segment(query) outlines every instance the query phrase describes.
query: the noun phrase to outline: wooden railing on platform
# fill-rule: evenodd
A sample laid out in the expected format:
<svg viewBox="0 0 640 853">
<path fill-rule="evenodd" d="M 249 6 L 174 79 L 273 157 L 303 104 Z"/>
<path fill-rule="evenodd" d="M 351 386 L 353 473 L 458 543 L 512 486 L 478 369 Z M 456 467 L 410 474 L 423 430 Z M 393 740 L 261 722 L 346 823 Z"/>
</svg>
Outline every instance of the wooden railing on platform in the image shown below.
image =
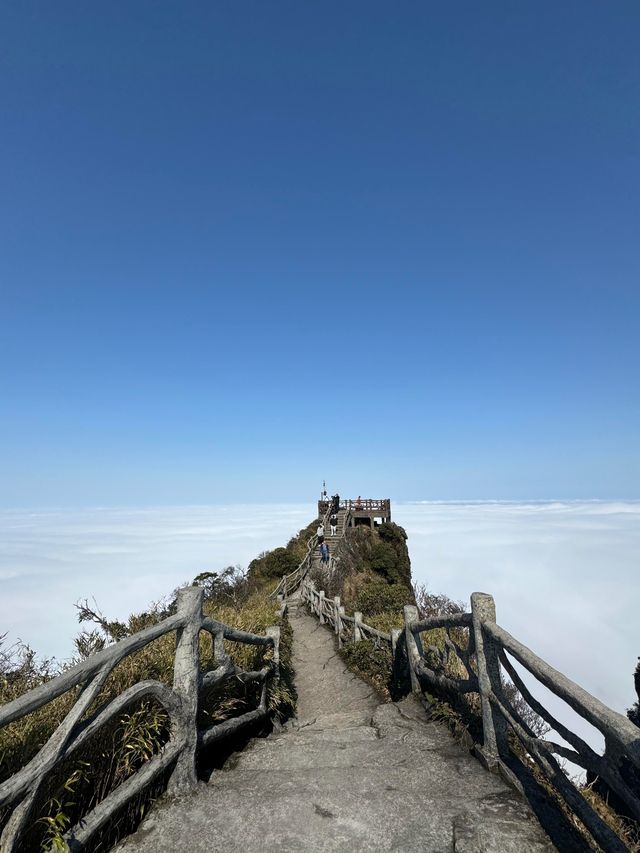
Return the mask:
<svg viewBox="0 0 640 853">
<path fill-rule="evenodd" d="M 0 728 L 24 717 L 76 686 L 83 688 L 74 705 L 51 737 L 24 767 L 0 784 L 0 807 L 14 807 L 0 839 L 0 853 L 18 853 L 30 810 L 48 774 L 101 728 L 135 700 L 150 696 L 163 706 L 170 720 L 170 738 L 162 749 L 103 800 L 63 837 L 70 851 L 82 850 L 91 837 L 120 809 L 158 776 L 173 765 L 168 789 L 175 792 L 194 787 L 197 783 L 195 763 L 197 750 L 267 716 L 267 687 L 269 680 L 279 676 L 279 626 L 270 627 L 263 637 L 238 630 L 202 615 L 203 590 L 196 586 L 179 590 L 175 615 L 103 649 L 60 675 L 0 707 Z M 99 695 L 109 675 L 120 662 L 161 636 L 176 631 L 173 687 L 151 679 L 134 684 L 106 705 L 85 716 Z M 201 690 L 210 688 L 230 678 L 262 684 L 259 706 L 245 714 L 199 730 L 197 724 L 198 697 Z M 262 646 L 273 650 L 272 659 L 260 671 L 246 672 L 234 665 L 225 648 L 225 641 Z M 209 632 L 213 641 L 216 669 L 203 673 L 199 670 L 199 635 L 201 631 Z"/>
<path fill-rule="evenodd" d="M 390 517 L 390 499 L 364 499 L 344 499 L 339 501 L 339 509 L 355 512 L 361 511 L 370 513 L 374 512 L 378 513 L 381 517 Z M 320 501 L 319 505 L 322 509 L 327 508 L 331 510 L 332 504 L 332 500 Z"/>
<path fill-rule="evenodd" d="M 471 595 L 471 611 L 420 619 L 415 605 L 404 606 L 404 630 L 380 631 L 364 623 L 361 612 L 348 617 L 338 597 L 329 599 L 306 578 L 301 585 L 301 595 L 312 613 L 335 632 L 339 643 L 372 640 L 375 645 L 390 648 L 393 671 L 401 671 L 403 661 L 408 664 L 410 682 L 406 688 L 418 693 L 477 694 L 482 716 L 483 744 L 475 746 L 474 751 L 487 769 L 497 770 L 516 787 L 522 787 L 507 764 L 511 749 L 509 741 L 515 739 L 600 846 L 609 853 L 624 853 L 628 848 L 598 814 L 559 765 L 556 756 L 569 761 L 600 777 L 625 804 L 634 819 L 640 821 L 640 799 L 637 786 L 628 784 L 630 775 L 640 780 L 640 730 L 625 716 L 616 712 L 552 667 L 497 624 L 493 597 L 482 592 Z M 514 667 L 511 658 L 605 736 L 605 755 L 599 755 L 581 738 L 560 722 L 535 698 Z M 514 692 L 569 745 L 564 746 L 535 733 L 513 703 Z M 421 635 L 436 629 L 444 629 L 443 648 L 432 644 L 423 648 Z M 511 700 L 504 688 L 511 681 Z"/>
<path fill-rule="evenodd" d="M 390 500 L 386 499 L 367 499 L 353 500 L 349 499 L 341 503 L 340 506 L 352 512 L 364 511 L 365 512 L 379 512 L 381 516 L 385 517 L 389 515 L 390 507 Z"/>
</svg>

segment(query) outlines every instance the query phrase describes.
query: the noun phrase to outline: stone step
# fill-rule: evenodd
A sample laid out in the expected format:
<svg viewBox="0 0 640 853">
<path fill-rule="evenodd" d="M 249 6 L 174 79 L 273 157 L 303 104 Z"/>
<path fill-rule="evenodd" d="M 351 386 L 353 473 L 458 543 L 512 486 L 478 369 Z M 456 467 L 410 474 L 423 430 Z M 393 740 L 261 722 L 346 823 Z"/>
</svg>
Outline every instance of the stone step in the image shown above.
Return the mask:
<svg viewBox="0 0 640 853">
<path fill-rule="evenodd" d="M 515 795 L 505 790 L 477 790 L 473 796 L 464 776 L 440 781 L 421 768 L 394 766 L 385 774 L 377 768 L 281 770 L 216 772 L 210 785 L 199 789 L 196 809 L 194 799 L 166 802 L 161 817 L 151 814 L 139 832 L 137 849 L 151 852 L 187 849 L 192 853 L 291 853 L 295 851 L 371 851 L 409 853 L 550 853 L 554 848 L 540 836 L 538 828 L 525 806 Z"/>
<path fill-rule="evenodd" d="M 267 739 L 258 739 L 251 747 L 250 752 L 259 753 L 270 748 L 281 749 L 280 744 L 287 743 L 289 748 L 300 746 L 303 750 L 309 747 L 318 747 L 324 744 L 334 744 L 341 750 L 345 744 L 358 743 L 371 744 L 379 740 L 376 730 L 369 725 L 356 725 L 349 727 L 332 726 L 325 728 L 319 728 L 316 723 L 312 722 L 297 729 L 288 729 L 271 736 L 267 746 Z M 249 751 L 245 751 L 243 755 L 248 755 Z"/>
<path fill-rule="evenodd" d="M 237 772 L 259 770 L 272 772 L 276 770 L 287 771 L 314 769 L 318 771 L 353 768 L 373 770 L 377 769 L 387 778 L 391 778 L 391 768 L 400 767 L 403 773 L 428 750 L 422 742 L 411 744 L 412 749 L 399 749 L 400 739 L 396 740 L 393 748 L 380 744 L 373 729 L 370 736 L 366 736 L 366 730 L 356 728 L 338 738 L 335 731 L 325 737 L 299 735 L 291 733 L 287 738 L 280 738 L 270 742 L 268 746 L 259 746 L 246 750 L 238 757 L 233 770 Z M 453 743 L 447 750 L 447 756 L 454 758 L 459 757 Z M 443 784 L 449 785 L 452 780 L 448 779 Z M 431 750 L 437 750 L 438 746 L 432 745 Z M 479 766 L 479 773 L 486 772 Z"/>
<path fill-rule="evenodd" d="M 294 665 L 299 717 L 272 736 L 256 740 L 188 798 L 169 799 L 155 808 L 134 835 L 118 848 L 129 853 L 161 853 L 183 849 L 191 853 L 339 853 L 369 853 L 551 853 L 554 849 L 524 801 L 496 775 L 489 773 L 439 724 L 428 721 L 422 705 L 412 696 L 398 703 L 381 704 L 372 688 L 347 670 L 337 653 L 334 636 L 291 599 Z M 565 845 L 560 850 L 582 849 Z"/>
<path fill-rule="evenodd" d="M 359 727 L 371 727 L 373 716 L 370 711 L 350 711 L 321 714 L 310 719 L 303 720 L 295 719 L 288 722 L 287 725 L 293 732 L 302 729 L 313 731 L 314 730 L 325 730 L 331 728 L 341 728 L 349 729 Z"/>
</svg>

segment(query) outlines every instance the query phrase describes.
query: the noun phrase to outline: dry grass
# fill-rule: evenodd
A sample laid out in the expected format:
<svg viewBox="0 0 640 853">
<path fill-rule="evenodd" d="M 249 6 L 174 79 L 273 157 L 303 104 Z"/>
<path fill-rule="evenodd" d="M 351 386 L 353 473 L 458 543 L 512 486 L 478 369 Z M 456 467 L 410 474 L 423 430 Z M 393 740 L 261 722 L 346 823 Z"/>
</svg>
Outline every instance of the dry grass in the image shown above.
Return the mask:
<svg viewBox="0 0 640 853">
<path fill-rule="evenodd" d="M 600 818 L 620 837 L 631 853 L 640 853 L 640 826 L 633 821 L 623 818 L 614 811 L 590 785 L 581 787 L 581 793 Z"/>
<path fill-rule="evenodd" d="M 155 754 L 169 738 L 169 721 L 165 710 L 154 701 L 138 701 L 124 711 L 117 720 L 105 726 L 47 778 L 32 812 L 29 826 L 20 848 L 25 853 L 42 849 L 64 849 L 63 833 Z M 0 781 L 9 777 L 28 762 L 44 745 L 72 707 L 80 688 L 74 688 L 31 714 L 0 729 Z M 139 681 L 151 679 L 170 685 L 173 679 L 175 636 L 173 632 L 154 641 L 135 654 L 124 659 L 112 672 L 89 714 Z M 268 599 L 267 587 L 256 591 L 238 607 L 205 602 L 205 613 L 234 627 L 256 634 L 264 634 L 268 626 L 278 624 L 278 605 Z M 260 686 L 231 679 L 201 698 L 200 725 L 209 725 L 256 707 Z M 31 651 L 22 649 L 4 658 L 4 672 L 0 669 L 0 703 L 5 704 L 58 674 L 46 663 L 39 667 Z M 283 625 L 280 652 L 281 681 L 271 686 L 268 696 L 269 709 L 283 717 L 291 714 L 294 704 L 291 670 L 291 636 L 287 627 Z M 225 645 L 234 663 L 243 670 L 259 670 L 273 653 L 263 647 L 246 645 L 226 640 Z M 135 801 L 121 818 L 122 828 L 134 824 L 163 785 L 159 784 Z M 130 617 L 125 630 L 132 633 L 160 620 L 165 613 L 158 611 Z M 205 671 L 214 667 L 212 641 L 203 631 L 200 642 L 201 669 Z M 109 639 L 94 632 L 86 633 L 79 646 L 89 652 Z M 0 827 L 6 823 L 10 810 L 0 811 Z"/>
</svg>

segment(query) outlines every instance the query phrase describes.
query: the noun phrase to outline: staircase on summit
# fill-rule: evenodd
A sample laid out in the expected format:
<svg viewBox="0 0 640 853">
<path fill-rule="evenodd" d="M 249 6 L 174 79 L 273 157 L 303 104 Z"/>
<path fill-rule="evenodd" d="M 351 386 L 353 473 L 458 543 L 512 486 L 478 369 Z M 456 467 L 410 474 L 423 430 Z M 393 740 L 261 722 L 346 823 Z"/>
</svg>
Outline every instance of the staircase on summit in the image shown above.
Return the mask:
<svg viewBox="0 0 640 853">
<path fill-rule="evenodd" d="M 345 532 L 345 524 L 347 517 L 347 511 L 344 507 L 339 510 L 337 516 L 338 522 L 336 528 L 336 533 L 332 536 L 330 525 L 326 523 L 324 538 L 328 546 L 331 562 L 334 559 L 340 542 L 344 538 Z M 321 565 L 320 549 L 314 549 L 311 559 L 311 569 L 318 569 Z"/>
</svg>

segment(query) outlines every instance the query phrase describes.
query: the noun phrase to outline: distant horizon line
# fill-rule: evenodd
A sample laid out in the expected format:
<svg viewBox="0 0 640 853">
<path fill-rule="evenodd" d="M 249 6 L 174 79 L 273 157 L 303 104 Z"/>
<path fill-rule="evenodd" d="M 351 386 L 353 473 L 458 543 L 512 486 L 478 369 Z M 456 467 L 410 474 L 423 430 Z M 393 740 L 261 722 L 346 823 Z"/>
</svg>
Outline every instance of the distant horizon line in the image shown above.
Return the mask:
<svg viewBox="0 0 640 853">
<path fill-rule="evenodd" d="M 250 506 L 279 506 L 298 507 L 308 504 L 317 504 L 318 498 L 295 501 L 243 501 L 195 503 L 150 503 L 128 504 L 81 504 L 0 506 L 0 512 L 49 512 L 93 510 L 142 510 L 163 509 L 216 508 Z M 640 498 L 565 498 L 556 497 L 552 498 L 533 498 L 511 499 L 496 498 L 468 499 L 459 498 L 453 499 L 411 499 L 389 498 L 396 505 L 444 505 L 535 505 L 558 504 L 587 504 L 624 503 L 629 504 L 640 503 Z"/>
</svg>

